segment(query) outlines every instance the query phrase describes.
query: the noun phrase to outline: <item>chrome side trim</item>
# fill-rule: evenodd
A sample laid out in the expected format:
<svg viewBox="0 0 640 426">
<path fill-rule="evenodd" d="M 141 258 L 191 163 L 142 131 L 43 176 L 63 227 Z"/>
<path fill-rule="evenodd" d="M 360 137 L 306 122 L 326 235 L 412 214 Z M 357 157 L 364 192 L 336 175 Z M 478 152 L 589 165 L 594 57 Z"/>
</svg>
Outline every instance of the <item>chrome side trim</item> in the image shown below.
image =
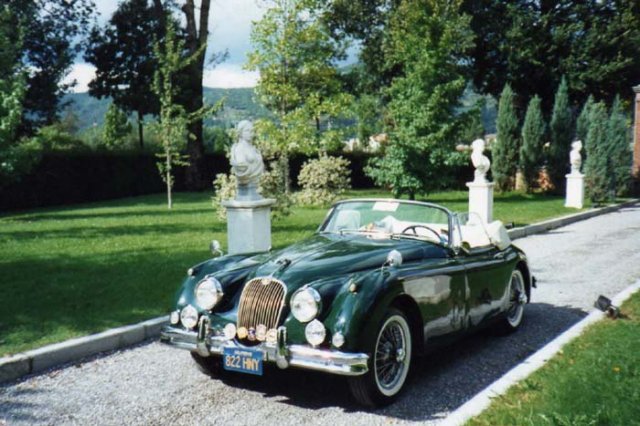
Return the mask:
<svg viewBox="0 0 640 426">
<path fill-rule="evenodd" d="M 368 355 L 363 353 L 350 353 L 327 349 L 319 349 L 304 345 L 286 345 L 286 328 L 282 325 L 278 330 L 278 340 L 276 345 L 266 343 L 262 343 L 251 348 L 263 351 L 265 362 L 274 362 L 281 368 L 293 367 L 318 371 L 345 376 L 356 376 L 364 374 L 368 371 Z M 175 347 L 198 352 L 203 343 L 210 355 L 222 355 L 224 348 L 242 348 L 246 347 L 233 340 L 227 340 L 222 336 L 206 336 L 203 342 L 199 342 L 199 332 L 186 330 L 170 326 L 166 326 L 161 330 L 160 341 Z"/>
</svg>

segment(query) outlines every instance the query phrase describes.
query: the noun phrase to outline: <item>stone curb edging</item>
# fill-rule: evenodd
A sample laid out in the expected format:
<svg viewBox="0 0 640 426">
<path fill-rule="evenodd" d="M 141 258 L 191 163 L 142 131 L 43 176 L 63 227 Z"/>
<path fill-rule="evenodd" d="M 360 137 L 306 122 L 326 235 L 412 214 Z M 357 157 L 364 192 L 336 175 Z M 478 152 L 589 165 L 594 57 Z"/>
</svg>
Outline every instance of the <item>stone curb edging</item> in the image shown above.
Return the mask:
<svg viewBox="0 0 640 426">
<path fill-rule="evenodd" d="M 162 326 L 168 323 L 168 316 L 162 316 L 136 324 L 115 328 L 96 334 L 72 339 L 8 357 L 0 358 L 0 383 L 18 379 L 29 374 L 38 373 L 55 366 L 74 361 L 103 352 L 124 348 L 158 336 Z M 508 231 L 510 238 L 515 239 L 544 232 L 579 221 L 615 211 L 621 208 L 636 204 L 640 199 L 635 199 L 624 203 L 590 210 L 553 219 L 522 227 L 512 229 Z"/>
<path fill-rule="evenodd" d="M 622 203 L 598 208 L 590 209 L 586 211 L 568 215 L 557 218 L 551 219 L 545 221 L 522 227 L 515 228 L 508 230 L 509 237 L 513 240 L 536 234 L 542 233 L 580 221 L 588 219 L 597 216 L 613 212 L 625 207 L 628 207 L 640 202 L 640 199 L 633 199 Z"/>
<path fill-rule="evenodd" d="M 491 403 L 493 398 L 503 395 L 513 385 L 525 379 L 548 362 L 567 344 L 582 334 L 586 328 L 606 317 L 605 313 L 594 309 L 584 318 L 543 347 L 506 373 L 472 398 L 454 411 L 442 421 L 441 425 L 450 426 L 456 426 L 463 425 L 472 418 L 482 413 Z M 640 289 L 640 281 L 637 281 L 616 295 L 611 302 L 618 307 L 632 295 Z"/>
<path fill-rule="evenodd" d="M 111 329 L 96 334 L 70 339 L 66 341 L 49 345 L 12 356 L 0 358 L 0 383 L 17 379 L 28 374 L 38 373 L 55 366 L 74 361 L 103 352 L 124 348 L 158 336 L 163 325 L 168 324 L 170 318 L 166 315 L 135 324 Z"/>
</svg>

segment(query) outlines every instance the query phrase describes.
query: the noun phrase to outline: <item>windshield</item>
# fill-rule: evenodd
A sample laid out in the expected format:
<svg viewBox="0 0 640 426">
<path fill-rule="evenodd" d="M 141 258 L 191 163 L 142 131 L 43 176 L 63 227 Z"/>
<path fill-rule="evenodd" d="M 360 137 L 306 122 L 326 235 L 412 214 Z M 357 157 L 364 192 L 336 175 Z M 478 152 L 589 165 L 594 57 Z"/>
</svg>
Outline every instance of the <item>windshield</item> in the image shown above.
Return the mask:
<svg viewBox="0 0 640 426">
<path fill-rule="evenodd" d="M 359 233 L 369 235 L 375 238 L 416 238 L 446 244 L 449 240 L 449 213 L 444 209 L 433 205 L 393 200 L 359 200 L 339 203 L 331 210 L 320 231 L 331 233 Z"/>
</svg>

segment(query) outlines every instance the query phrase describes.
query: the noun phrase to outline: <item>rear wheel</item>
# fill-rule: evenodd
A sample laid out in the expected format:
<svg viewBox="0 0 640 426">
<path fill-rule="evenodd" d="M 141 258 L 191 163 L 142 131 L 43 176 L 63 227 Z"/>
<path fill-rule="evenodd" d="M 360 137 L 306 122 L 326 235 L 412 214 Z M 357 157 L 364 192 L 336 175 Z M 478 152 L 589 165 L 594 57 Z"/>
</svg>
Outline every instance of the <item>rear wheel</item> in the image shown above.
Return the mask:
<svg viewBox="0 0 640 426">
<path fill-rule="evenodd" d="M 409 324 L 405 314 L 396 309 L 390 309 L 383 318 L 382 323 L 378 330 L 370 352 L 372 354 L 369 363 L 369 371 L 361 376 L 350 378 L 349 383 L 352 394 L 359 403 L 371 407 L 376 407 L 386 405 L 392 402 L 402 390 L 407 378 L 411 363 L 412 349 L 412 338 Z"/>
<path fill-rule="evenodd" d="M 220 357 L 212 356 L 204 357 L 195 352 L 190 352 L 191 355 L 198 369 L 203 373 L 211 377 L 216 378 L 220 377 L 223 369 L 222 364 L 222 358 Z"/>
<path fill-rule="evenodd" d="M 518 329 L 522 322 L 524 314 L 524 307 L 527 302 L 527 296 L 524 278 L 522 273 L 519 269 L 515 269 L 512 273 L 509 288 L 509 306 L 502 320 L 499 325 L 499 331 L 506 333 L 512 332 Z"/>
</svg>

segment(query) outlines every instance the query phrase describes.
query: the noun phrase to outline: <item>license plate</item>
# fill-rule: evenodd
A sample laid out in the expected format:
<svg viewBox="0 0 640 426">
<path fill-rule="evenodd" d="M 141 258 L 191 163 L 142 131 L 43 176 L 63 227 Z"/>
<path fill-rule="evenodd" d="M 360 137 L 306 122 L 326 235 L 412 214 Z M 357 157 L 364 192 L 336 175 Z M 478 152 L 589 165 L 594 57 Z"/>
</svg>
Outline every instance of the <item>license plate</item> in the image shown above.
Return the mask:
<svg viewBox="0 0 640 426">
<path fill-rule="evenodd" d="M 223 359 L 223 368 L 226 370 L 258 375 L 263 375 L 263 370 L 262 366 L 263 362 L 263 353 L 260 351 L 244 348 L 224 348 Z"/>
</svg>

